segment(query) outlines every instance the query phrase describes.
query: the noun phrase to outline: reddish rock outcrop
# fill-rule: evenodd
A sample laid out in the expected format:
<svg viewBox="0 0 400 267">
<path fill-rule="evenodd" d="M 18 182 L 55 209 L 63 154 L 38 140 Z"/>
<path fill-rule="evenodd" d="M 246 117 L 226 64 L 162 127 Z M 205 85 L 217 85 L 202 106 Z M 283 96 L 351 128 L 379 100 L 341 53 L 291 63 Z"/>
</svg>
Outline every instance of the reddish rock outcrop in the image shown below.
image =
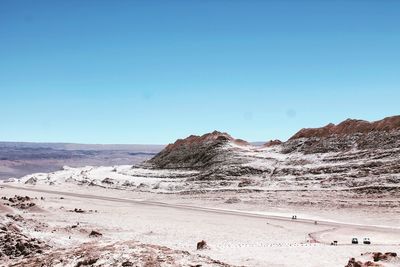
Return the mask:
<svg viewBox="0 0 400 267">
<path fill-rule="evenodd" d="M 360 120 L 348 119 L 336 125 L 332 123 L 320 128 L 306 128 L 302 129 L 289 139 L 290 140 L 302 138 L 320 137 L 318 138 L 327 137 L 333 135 L 337 135 L 341 136 L 359 133 L 367 133 L 375 131 L 385 131 L 387 132 L 393 130 L 400 129 L 400 116 L 391 116 L 378 121 L 371 122 Z"/>
<path fill-rule="evenodd" d="M 315 153 L 338 152 L 345 152 L 353 149 L 366 150 L 391 149 L 400 148 L 400 116 L 394 116 L 373 122 L 369 122 L 361 120 L 347 120 L 337 125 L 331 124 L 321 128 L 302 129 L 282 145 L 284 146 L 283 153 L 289 153 L 295 151 L 302 152 L 308 154 Z"/>
</svg>

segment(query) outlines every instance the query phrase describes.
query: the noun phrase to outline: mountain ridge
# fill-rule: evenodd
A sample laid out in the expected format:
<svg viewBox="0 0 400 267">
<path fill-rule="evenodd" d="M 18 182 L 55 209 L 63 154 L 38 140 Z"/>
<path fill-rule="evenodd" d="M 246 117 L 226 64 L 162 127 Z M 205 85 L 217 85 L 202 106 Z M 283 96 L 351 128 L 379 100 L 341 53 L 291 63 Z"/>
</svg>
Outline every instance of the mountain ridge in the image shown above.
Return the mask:
<svg viewBox="0 0 400 267">
<path fill-rule="evenodd" d="M 353 134 L 339 135 L 335 134 L 324 137 L 304 137 L 281 142 L 274 140 L 263 146 L 254 146 L 244 141 L 233 138 L 229 134 L 216 131 L 200 136 L 190 136 L 172 143 L 151 159 L 143 163 L 127 165 L 103 167 L 65 168 L 53 174 L 34 174 L 21 178 L 21 182 L 29 184 L 38 184 L 61 185 L 68 183 L 84 186 L 94 186 L 127 190 L 134 190 L 147 192 L 189 195 L 206 193 L 215 194 L 222 192 L 230 192 L 234 195 L 252 193 L 270 197 L 275 204 L 279 205 L 283 201 L 295 205 L 334 205 L 338 207 L 360 205 L 368 207 L 371 197 L 379 200 L 372 204 L 378 207 L 382 205 L 396 208 L 400 205 L 390 200 L 400 198 L 400 130 L 395 127 L 390 130 L 383 124 L 375 123 L 380 127 L 368 132 L 351 131 Z M 339 196 L 344 202 L 331 203 L 332 198 Z M 290 198 L 284 199 L 276 196 L 281 193 Z M 388 200 L 383 204 L 382 197 Z"/>
<path fill-rule="evenodd" d="M 316 128 L 303 128 L 286 141 L 283 142 L 277 139 L 268 141 L 259 147 L 263 147 L 282 146 L 285 153 L 289 153 L 295 151 L 301 151 L 307 153 L 337 151 L 341 149 L 348 150 L 356 146 L 361 148 L 371 146 L 379 146 L 380 141 L 384 146 L 386 142 L 396 147 L 400 146 L 400 143 L 395 132 L 399 129 L 399 138 L 400 136 L 400 115 L 398 115 L 371 122 L 357 119 L 348 119 L 336 125 L 332 123 L 322 127 Z M 219 147 L 225 143 L 230 143 L 241 146 L 251 146 L 252 144 L 244 140 L 234 138 L 226 132 L 213 131 L 200 136 L 196 135 L 191 135 L 185 138 L 176 140 L 175 142 L 168 145 L 150 161 L 161 167 L 165 167 L 171 164 L 162 161 L 161 158 L 166 159 L 170 157 L 177 161 L 184 161 L 192 158 L 196 158 L 195 153 L 201 147 L 203 155 L 207 149 L 214 149 Z M 192 167 L 197 164 L 190 164 L 186 167 Z M 307 139 L 304 143 L 303 139 Z"/>
<path fill-rule="evenodd" d="M 366 133 L 376 131 L 389 131 L 393 130 L 400 129 L 400 115 L 383 118 L 384 119 L 371 122 L 364 120 L 352 119 L 348 119 L 336 125 L 332 123 L 322 127 L 316 128 L 304 128 L 299 131 L 290 138 L 288 139 L 291 140 L 301 138 L 319 137 L 320 138 L 324 137 L 328 137 L 332 135 L 346 135 L 358 133 Z"/>
</svg>

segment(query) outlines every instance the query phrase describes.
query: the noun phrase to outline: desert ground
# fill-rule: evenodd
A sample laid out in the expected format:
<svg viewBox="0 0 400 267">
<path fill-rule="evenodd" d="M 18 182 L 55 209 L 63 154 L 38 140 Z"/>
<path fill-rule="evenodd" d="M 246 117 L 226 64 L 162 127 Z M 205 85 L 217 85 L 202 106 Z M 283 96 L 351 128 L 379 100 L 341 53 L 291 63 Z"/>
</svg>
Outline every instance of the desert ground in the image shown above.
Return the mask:
<svg viewBox="0 0 400 267">
<path fill-rule="evenodd" d="M 51 248 L 50 253 L 43 249 L 43 253 L 38 256 L 4 262 L 2 266 L 40 266 L 39 263 L 47 262 L 48 266 L 84 266 L 78 262 L 89 264 L 91 259 L 97 259 L 93 266 L 311 266 L 345 266 L 351 257 L 364 261 L 371 260 L 371 252 L 398 252 L 400 247 L 400 213 L 387 211 L 383 213 L 373 209 L 366 210 L 344 209 L 283 207 L 273 208 L 256 201 L 243 201 L 234 203 L 224 200 L 223 194 L 216 198 L 209 194 L 192 195 L 160 194 L 67 184 L 57 186 L 39 185 L 35 186 L 13 183 L 1 185 L 0 195 L 6 199 L 16 196 L 28 196 L 35 206 L 27 208 L 9 205 L 7 199 L 2 201 L 1 217 L 3 224 L 12 223 L 25 235 L 42 241 Z M 128 249 L 139 247 L 153 246 L 143 261 L 134 263 L 136 257 Z M 208 248 L 197 250 L 196 243 L 202 240 L 206 241 Z M 400 261 L 394 259 L 381 266 L 400 266 Z M 369 237 L 372 242 L 369 246 L 362 244 L 363 237 Z M 362 242 L 358 245 L 351 244 L 352 237 L 357 237 Z M 167 254 L 158 250 L 171 250 L 169 258 L 161 259 Z M 102 235 L 93 237 L 92 230 Z M 337 246 L 330 245 L 333 241 L 337 241 Z M 120 265 L 129 262 L 136 265 Z M 108 252 L 107 247 L 112 248 L 112 253 Z M 298 219 L 291 219 L 294 214 Z M 228 194 L 227 199 L 233 198 Z"/>
</svg>

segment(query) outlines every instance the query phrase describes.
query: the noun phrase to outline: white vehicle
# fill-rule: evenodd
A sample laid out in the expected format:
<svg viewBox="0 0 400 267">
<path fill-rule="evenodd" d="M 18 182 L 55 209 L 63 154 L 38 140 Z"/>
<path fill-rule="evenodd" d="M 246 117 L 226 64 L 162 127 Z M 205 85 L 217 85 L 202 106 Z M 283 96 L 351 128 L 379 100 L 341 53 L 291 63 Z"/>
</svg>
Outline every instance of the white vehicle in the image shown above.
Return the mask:
<svg viewBox="0 0 400 267">
<path fill-rule="evenodd" d="M 370 238 L 364 238 L 363 240 L 363 244 L 371 244 Z"/>
</svg>

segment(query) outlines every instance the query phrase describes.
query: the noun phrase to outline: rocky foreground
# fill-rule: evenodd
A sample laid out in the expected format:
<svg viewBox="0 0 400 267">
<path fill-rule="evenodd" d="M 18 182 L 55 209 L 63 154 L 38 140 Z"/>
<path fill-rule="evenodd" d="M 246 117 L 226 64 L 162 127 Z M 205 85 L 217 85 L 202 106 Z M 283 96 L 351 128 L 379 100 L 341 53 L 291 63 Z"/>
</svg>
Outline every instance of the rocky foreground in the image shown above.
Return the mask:
<svg viewBox="0 0 400 267">
<path fill-rule="evenodd" d="M 392 266 L 398 266 L 400 263 L 400 259 L 395 252 L 388 252 L 384 253 L 380 252 L 368 252 L 361 254 L 362 259 L 363 258 L 368 260 L 363 262 L 364 261 L 357 260 L 354 258 L 350 259 L 345 267 L 383 267 L 387 264 L 390 264 Z"/>
<path fill-rule="evenodd" d="M 400 230 L 393 228 L 363 228 L 359 226 L 304 223 L 282 219 L 277 219 L 209 212 L 168 208 L 163 205 L 152 205 L 128 202 L 124 201 L 130 194 L 122 195 L 120 191 L 107 189 L 78 189 L 82 194 L 32 192 L 33 187 L 0 187 L 0 266 L 52 266 L 78 267 L 85 266 L 143 266 L 150 267 L 183 266 L 188 267 L 225 266 L 295 266 L 326 267 L 344 266 L 347 261 L 347 267 L 381 266 L 390 267 L 398 266 L 400 259 L 398 255 Z M 370 236 L 372 241 L 371 245 L 353 245 L 349 242 L 353 236 Z M 335 239 L 339 245 L 335 246 L 328 244 Z M 97 192 L 97 198 L 89 197 Z M 16 195 L 24 191 L 27 195 Z M 102 199 L 102 195 L 113 196 Z M 47 189 L 53 188 L 47 185 Z"/>
<path fill-rule="evenodd" d="M 145 244 L 137 241 L 127 240 L 118 240 L 107 238 L 103 238 L 103 234 L 98 230 L 91 230 L 100 226 L 77 222 L 73 224 L 61 226 L 53 221 L 45 222 L 38 218 L 43 213 L 55 212 L 51 209 L 42 208 L 48 201 L 43 197 L 16 196 L 12 197 L 2 197 L 0 201 L 0 266 L 36 267 L 73 266 L 77 267 L 86 266 L 120 266 L 124 267 L 135 266 L 157 267 L 166 266 L 218 266 L 225 267 L 232 266 L 205 256 L 190 253 L 186 251 L 173 249 L 161 245 Z M 60 212 L 65 213 L 71 212 L 88 216 L 93 212 L 76 208 L 71 210 L 60 207 Z M 108 229 L 101 229 L 102 232 Z"/>
</svg>

